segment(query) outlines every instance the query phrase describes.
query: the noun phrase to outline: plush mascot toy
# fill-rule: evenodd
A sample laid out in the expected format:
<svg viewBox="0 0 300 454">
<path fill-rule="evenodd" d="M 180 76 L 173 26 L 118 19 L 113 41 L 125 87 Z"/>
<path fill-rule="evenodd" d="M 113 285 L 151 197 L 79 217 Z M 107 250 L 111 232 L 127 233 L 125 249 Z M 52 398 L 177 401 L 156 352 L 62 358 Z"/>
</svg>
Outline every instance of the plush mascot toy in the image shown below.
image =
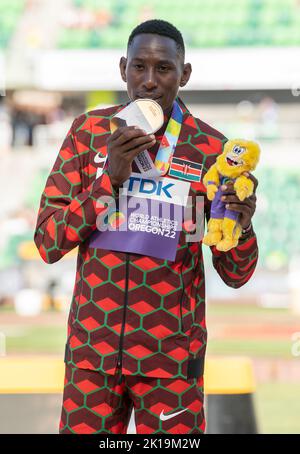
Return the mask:
<svg viewBox="0 0 300 454">
<path fill-rule="evenodd" d="M 215 163 L 209 169 L 204 177 L 203 182 L 207 189 L 207 196 L 209 200 L 212 200 L 210 218 L 207 228 L 207 233 L 202 240 L 204 244 L 209 246 L 216 245 L 217 250 L 222 251 L 226 251 L 236 246 L 242 230 L 242 226 L 238 222 L 239 213 L 225 207 L 227 202 L 221 200 L 223 193 L 220 186 L 229 182 L 234 182 L 234 187 L 237 196 L 241 201 L 253 194 L 254 185 L 251 179 L 242 174 L 245 172 L 249 172 L 255 169 L 260 156 L 260 147 L 256 142 L 239 139 L 235 139 L 226 141 L 223 153 L 218 156 Z"/>
</svg>

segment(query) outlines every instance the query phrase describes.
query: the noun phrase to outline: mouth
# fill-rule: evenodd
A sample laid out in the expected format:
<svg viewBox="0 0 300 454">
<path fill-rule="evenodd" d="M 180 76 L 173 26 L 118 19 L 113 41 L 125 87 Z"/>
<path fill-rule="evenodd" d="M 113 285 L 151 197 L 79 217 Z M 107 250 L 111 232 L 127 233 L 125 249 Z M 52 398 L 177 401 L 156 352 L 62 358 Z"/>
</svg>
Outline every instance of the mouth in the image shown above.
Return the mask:
<svg viewBox="0 0 300 454">
<path fill-rule="evenodd" d="M 231 166 L 241 166 L 243 165 L 243 161 L 237 161 L 231 158 L 227 157 L 226 158 L 227 163 Z"/>
<path fill-rule="evenodd" d="M 137 98 L 144 99 L 146 98 L 149 99 L 156 101 L 162 98 L 162 96 L 145 95 L 139 96 L 141 95 L 137 95 Z"/>
</svg>

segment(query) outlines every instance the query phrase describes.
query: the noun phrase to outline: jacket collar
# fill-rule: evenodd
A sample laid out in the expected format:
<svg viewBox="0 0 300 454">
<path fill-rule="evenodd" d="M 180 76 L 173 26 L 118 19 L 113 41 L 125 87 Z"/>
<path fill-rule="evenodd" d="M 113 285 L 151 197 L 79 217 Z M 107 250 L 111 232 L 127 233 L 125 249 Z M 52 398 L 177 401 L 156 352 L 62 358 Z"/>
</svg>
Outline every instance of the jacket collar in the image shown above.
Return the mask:
<svg viewBox="0 0 300 454">
<path fill-rule="evenodd" d="M 185 104 L 179 96 L 178 97 L 177 95 L 176 100 L 179 104 L 183 112 L 183 122 L 184 120 L 184 119 L 190 115 L 191 115 L 190 111 L 189 110 Z"/>
</svg>

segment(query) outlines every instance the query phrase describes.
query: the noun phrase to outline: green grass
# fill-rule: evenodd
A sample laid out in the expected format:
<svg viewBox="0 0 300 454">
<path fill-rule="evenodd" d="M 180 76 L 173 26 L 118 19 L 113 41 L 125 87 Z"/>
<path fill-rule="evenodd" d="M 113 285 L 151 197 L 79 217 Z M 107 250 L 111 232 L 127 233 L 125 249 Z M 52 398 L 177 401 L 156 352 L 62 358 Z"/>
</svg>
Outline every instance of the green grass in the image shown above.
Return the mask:
<svg viewBox="0 0 300 454">
<path fill-rule="evenodd" d="M 263 357 L 293 359 L 291 352 L 291 342 L 288 340 L 281 340 L 251 339 L 240 339 L 208 339 L 207 350 L 207 354 L 212 355 L 243 355 L 255 357 Z"/>
<path fill-rule="evenodd" d="M 225 315 L 226 317 L 237 316 L 243 316 L 248 315 L 252 317 L 257 316 L 263 315 L 267 315 L 270 319 L 279 317 L 282 315 L 289 315 L 290 311 L 285 308 L 272 308 L 260 307 L 255 305 L 239 304 L 229 304 L 231 303 L 216 304 L 210 305 L 208 302 L 207 307 L 207 314 L 210 316 L 214 316 Z"/>
<path fill-rule="evenodd" d="M 249 336 L 234 337 L 210 338 L 210 326 L 217 326 L 221 329 L 226 327 L 230 333 L 230 326 L 238 327 L 239 323 L 249 326 L 255 330 L 255 326 L 259 326 L 263 325 L 276 327 L 294 325 L 296 331 L 297 319 L 288 309 L 280 308 L 271 309 L 258 307 L 254 305 L 219 304 L 207 306 L 207 317 L 208 339 L 207 353 L 214 355 L 246 355 L 254 357 L 262 357 L 292 359 L 291 347 L 292 347 L 291 341 L 288 337 L 282 338 L 273 336 L 267 337 L 259 337 L 259 333 L 255 336 L 247 335 Z"/>
<path fill-rule="evenodd" d="M 284 383 L 266 383 L 258 385 L 255 395 L 255 406 L 258 424 L 259 426 L 259 433 L 276 434 L 286 434 L 291 433 L 296 434 L 300 434 L 300 384 L 292 383 Z"/>
<path fill-rule="evenodd" d="M 41 353 L 50 354 L 63 354 L 65 345 L 67 332 L 65 326 L 31 326 L 29 327 L 22 326 L 18 327 L 15 327 L 14 331 L 10 333 L 10 329 L 2 331 L 6 334 L 6 352 L 8 355 L 13 353 L 18 354 L 30 353 L 35 354 Z"/>
</svg>

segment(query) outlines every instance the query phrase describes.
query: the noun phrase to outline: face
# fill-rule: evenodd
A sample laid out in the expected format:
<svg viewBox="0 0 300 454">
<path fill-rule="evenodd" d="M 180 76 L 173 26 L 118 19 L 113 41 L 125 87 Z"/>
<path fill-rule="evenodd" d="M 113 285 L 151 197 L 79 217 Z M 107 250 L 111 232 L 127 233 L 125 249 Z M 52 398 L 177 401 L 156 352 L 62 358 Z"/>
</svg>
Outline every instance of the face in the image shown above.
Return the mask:
<svg viewBox="0 0 300 454">
<path fill-rule="evenodd" d="M 192 69 L 189 63 L 184 64 L 183 57 L 178 51 L 175 41 L 170 38 L 154 34 L 140 34 L 134 38 L 128 50 L 127 58 L 122 57 L 120 61 L 120 70 L 123 81 L 127 83 L 127 90 L 130 100 L 133 101 L 139 98 L 149 98 L 153 99 L 161 106 L 165 113 L 169 113 L 178 92 L 179 88 L 184 86 L 188 82 Z"/>
<path fill-rule="evenodd" d="M 225 144 L 223 153 L 217 158 L 217 168 L 220 173 L 230 177 L 235 178 L 241 174 L 246 171 L 248 172 L 254 170 L 258 162 L 260 154 L 260 149 L 258 144 L 254 142 L 240 139 L 230 140 Z"/>
</svg>

